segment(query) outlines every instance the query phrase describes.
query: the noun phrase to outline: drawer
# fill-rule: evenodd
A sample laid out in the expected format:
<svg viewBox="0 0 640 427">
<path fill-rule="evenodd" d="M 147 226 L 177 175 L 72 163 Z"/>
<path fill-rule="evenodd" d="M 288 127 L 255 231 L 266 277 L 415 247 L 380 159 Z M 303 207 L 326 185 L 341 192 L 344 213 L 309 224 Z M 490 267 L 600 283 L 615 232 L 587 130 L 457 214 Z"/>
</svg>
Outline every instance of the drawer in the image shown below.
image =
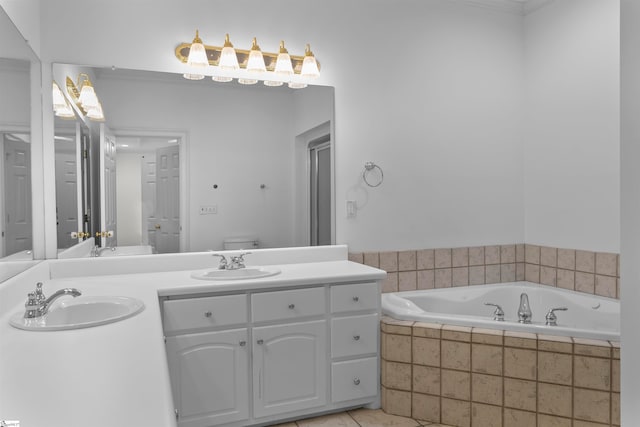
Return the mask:
<svg viewBox="0 0 640 427">
<path fill-rule="evenodd" d="M 164 319 L 163 324 L 165 333 L 173 331 L 207 328 L 223 326 L 244 323 L 248 322 L 246 295 L 241 295 L 219 296 L 165 301 L 163 305 Z"/>
<path fill-rule="evenodd" d="M 377 283 L 361 283 L 363 284 L 341 285 L 336 285 L 331 287 L 331 312 L 336 313 L 352 311 L 377 309 L 380 303 L 380 295 Z"/>
<path fill-rule="evenodd" d="M 366 358 L 348 361 L 331 363 L 331 392 L 332 402 L 339 402 L 376 396 L 378 392 L 378 381 L 379 383 L 377 357 Z"/>
<path fill-rule="evenodd" d="M 259 293 L 256 293 L 251 296 L 252 316 L 253 321 L 256 322 L 286 319 L 293 319 L 303 317 L 321 315 L 325 313 L 325 289 L 322 287 L 291 290 Z"/>
<path fill-rule="evenodd" d="M 369 314 L 370 315 L 344 317 L 331 319 L 331 353 L 333 358 L 377 353 L 379 347 L 378 342 L 379 319 L 377 314 Z"/>
</svg>

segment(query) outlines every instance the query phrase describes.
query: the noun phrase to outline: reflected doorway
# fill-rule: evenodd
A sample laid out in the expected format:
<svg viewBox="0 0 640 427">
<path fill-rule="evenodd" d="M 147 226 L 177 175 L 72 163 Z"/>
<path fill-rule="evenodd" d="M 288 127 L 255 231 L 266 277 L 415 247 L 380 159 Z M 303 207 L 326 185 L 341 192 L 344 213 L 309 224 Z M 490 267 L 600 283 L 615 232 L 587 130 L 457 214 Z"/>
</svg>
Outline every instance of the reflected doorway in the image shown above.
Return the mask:
<svg viewBox="0 0 640 427">
<path fill-rule="evenodd" d="M 3 180 L 2 191 L 3 212 L 2 229 L 3 244 L 1 248 L 3 252 L 0 256 L 6 256 L 22 251 L 31 249 L 32 245 L 31 185 L 30 137 L 29 133 L 7 132 L 1 132 L 2 142 L 2 161 L 0 165 L 3 170 L 1 176 Z"/>
<path fill-rule="evenodd" d="M 331 146 L 330 135 L 326 134 L 312 141 L 308 144 L 310 167 L 309 166 L 310 175 L 309 179 L 310 185 L 310 235 L 311 239 L 310 244 L 314 246 L 331 244 Z"/>
</svg>

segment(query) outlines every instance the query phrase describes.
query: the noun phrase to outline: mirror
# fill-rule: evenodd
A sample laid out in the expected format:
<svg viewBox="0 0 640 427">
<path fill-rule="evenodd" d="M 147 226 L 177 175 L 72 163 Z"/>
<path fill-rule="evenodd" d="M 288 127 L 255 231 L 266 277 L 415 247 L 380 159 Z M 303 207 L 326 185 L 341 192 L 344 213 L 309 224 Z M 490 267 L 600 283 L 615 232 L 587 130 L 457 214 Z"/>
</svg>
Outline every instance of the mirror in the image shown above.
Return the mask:
<svg viewBox="0 0 640 427">
<path fill-rule="evenodd" d="M 27 261 L 32 260 L 33 237 L 32 233 L 31 164 L 31 67 L 40 67 L 36 56 L 25 41 L 4 10 L 0 8 L 0 149 L 2 153 L 0 164 L 0 198 L 1 228 L 0 261 Z M 0 282 L 22 270 L 12 268 L 9 275 L 4 274 L 5 267 L 0 267 Z"/>
<path fill-rule="evenodd" d="M 100 182 L 100 214 L 91 216 L 97 231 L 114 235 L 102 238 L 102 246 L 148 247 L 155 253 L 232 249 L 268 248 L 330 244 L 335 242 L 333 179 L 334 88 L 311 86 L 303 89 L 273 88 L 262 85 L 246 86 L 235 83 L 217 83 L 210 80 L 189 81 L 176 74 L 142 71 L 95 68 L 91 70 L 93 85 L 102 105 L 106 121 L 99 124 L 99 148 L 93 151 L 102 160 L 90 159 L 94 169 L 89 179 Z M 54 64 L 54 77 L 63 68 L 70 65 Z"/>
</svg>

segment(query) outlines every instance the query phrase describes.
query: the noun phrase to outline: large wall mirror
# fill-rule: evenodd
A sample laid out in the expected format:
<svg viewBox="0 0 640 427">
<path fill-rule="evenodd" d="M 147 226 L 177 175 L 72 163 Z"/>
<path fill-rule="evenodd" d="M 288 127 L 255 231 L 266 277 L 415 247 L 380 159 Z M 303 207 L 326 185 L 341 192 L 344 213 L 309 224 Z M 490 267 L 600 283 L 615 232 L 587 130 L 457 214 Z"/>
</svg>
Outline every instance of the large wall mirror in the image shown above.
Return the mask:
<svg viewBox="0 0 640 427">
<path fill-rule="evenodd" d="M 57 191 L 70 193 L 57 195 L 58 209 L 76 194 L 76 203 L 82 203 L 83 196 L 97 203 L 83 202 L 88 206 L 90 222 L 78 230 L 100 235 L 99 244 L 103 247 L 118 247 L 120 253 L 165 253 L 208 250 L 266 248 L 333 244 L 335 240 L 333 165 L 334 91 L 332 87 L 310 86 L 303 89 L 275 88 L 262 85 L 246 86 L 235 83 L 218 83 L 211 80 L 189 81 L 176 74 L 120 69 L 76 67 L 66 64 L 53 64 L 53 77 L 64 91 L 66 78 L 76 82 L 79 72 L 87 72 L 101 103 L 105 118 L 103 122 L 87 120 L 78 108 L 75 123 L 88 127 L 90 172 L 88 177 L 78 177 L 75 184 L 64 184 L 64 161 L 56 160 Z M 60 141 L 78 138 L 80 131 L 60 123 L 60 133 L 56 123 L 56 136 Z M 78 242 L 67 238 L 74 228 L 63 229 L 58 221 L 59 245 Z M 88 187 L 90 191 L 78 190 L 77 185 Z"/>
<path fill-rule="evenodd" d="M 25 41 L 4 10 L 0 7 L 0 152 L 0 193 L 1 234 L 0 253 L 0 281 L 10 277 L 22 268 L 9 268 L 5 261 L 20 262 L 32 260 L 33 238 L 31 179 L 31 67 L 40 68 L 37 57 Z M 25 262 L 24 267 L 31 265 Z"/>
</svg>

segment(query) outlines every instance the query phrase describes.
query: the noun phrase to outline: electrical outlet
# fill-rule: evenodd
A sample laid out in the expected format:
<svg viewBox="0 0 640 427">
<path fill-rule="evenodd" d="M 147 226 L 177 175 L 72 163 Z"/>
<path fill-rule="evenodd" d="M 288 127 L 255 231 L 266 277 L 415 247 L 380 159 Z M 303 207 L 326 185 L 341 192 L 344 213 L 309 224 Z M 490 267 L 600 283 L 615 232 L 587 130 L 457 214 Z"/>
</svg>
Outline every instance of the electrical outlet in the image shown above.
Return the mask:
<svg viewBox="0 0 640 427">
<path fill-rule="evenodd" d="M 200 206 L 200 215 L 206 215 L 213 214 L 217 214 L 217 205 L 212 205 L 210 206 Z"/>
</svg>

